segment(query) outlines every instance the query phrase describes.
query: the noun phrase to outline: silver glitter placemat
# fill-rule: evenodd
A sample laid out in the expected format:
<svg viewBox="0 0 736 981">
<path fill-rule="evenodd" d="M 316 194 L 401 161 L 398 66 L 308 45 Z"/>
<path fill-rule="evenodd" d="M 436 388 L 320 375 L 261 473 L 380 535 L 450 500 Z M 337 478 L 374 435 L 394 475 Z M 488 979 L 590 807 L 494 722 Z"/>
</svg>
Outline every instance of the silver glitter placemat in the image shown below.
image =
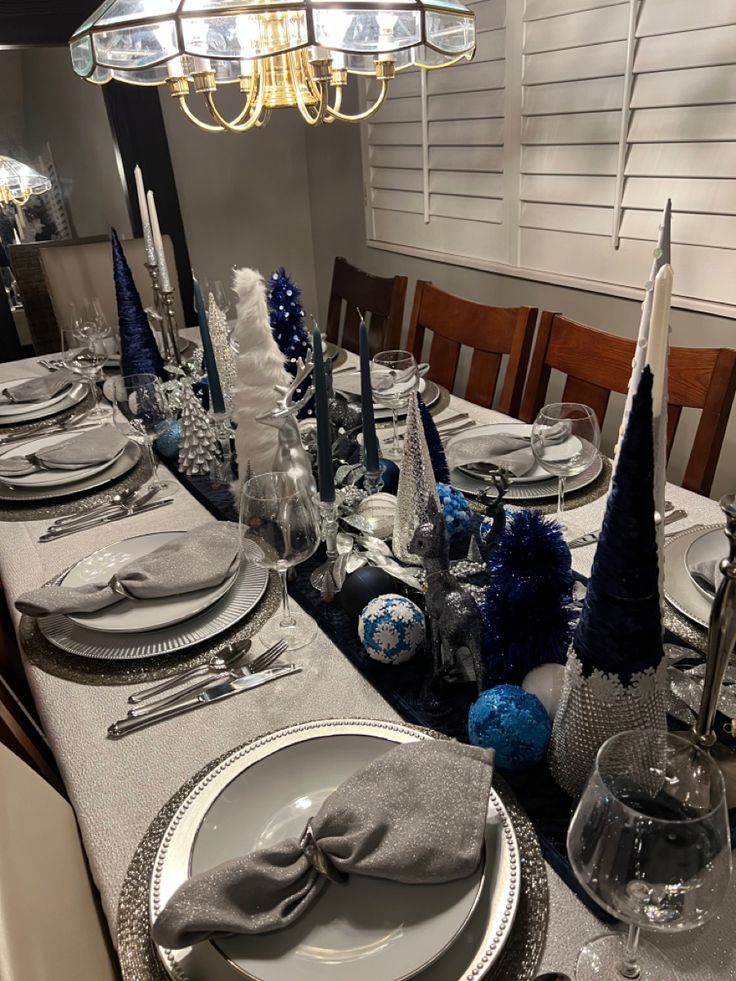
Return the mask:
<svg viewBox="0 0 736 981">
<path fill-rule="evenodd" d="M 169 977 L 161 965 L 150 937 L 149 914 L 149 894 L 154 863 L 162 839 L 175 813 L 190 793 L 215 767 L 248 743 L 244 743 L 214 760 L 191 778 L 161 809 L 141 841 L 131 861 L 123 883 L 118 911 L 118 927 L 117 946 L 124 981 L 169 981 Z M 485 981 L 532 981 L 536 974 L 546 939 L 549 907 L 549 893 L 546 868 L 533 827 L 505 782 L 495 773 L 493 781 L 494 788 L 507 810 L 517 838 L 521 861 L 521 892 L 514 926 L 501 958 L 494 969 L 483 975 Z M 440 739 L 448 738 L 438 733 L 418 729 Z"/>
<path fill-rule="evenodd" d="M 204 663 L 230 643 L 249 638 L 256 634 L 278 609 L 281 598 L 278 576 L 271 571 L 265 594 L 241 623 L 209 640 L 170 654 L 144 659 L 130 659 L 117 662 L 109 660 L 80 657 L 55 647 L 40 633 L 36 619 L 25 615 L 21 619 L 19 633 L 26 659 L 33 665 L 56 677 L 88 685 L 123 685 L 157 681 Z M 44 585 L 51 584 L 61 578 L 56 576 Z"/>
<path fill-rule="evenodd" d="M 663 612 L 663 621 L 664 627 L 680 639 L 685 645 L 706 654 L 707 646 L 708 631 L 704 628 L 691 621 L 673 607 L 669 602 L 665 601 Z"/>
</svg>

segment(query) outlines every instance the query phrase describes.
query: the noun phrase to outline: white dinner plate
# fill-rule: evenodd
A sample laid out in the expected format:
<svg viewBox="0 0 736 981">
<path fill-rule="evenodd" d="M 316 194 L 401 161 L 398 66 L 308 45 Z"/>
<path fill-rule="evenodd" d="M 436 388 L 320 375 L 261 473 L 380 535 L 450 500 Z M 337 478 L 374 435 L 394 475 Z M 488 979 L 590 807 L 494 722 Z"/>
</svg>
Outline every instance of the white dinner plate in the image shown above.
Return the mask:
<svg viewBox="0 0 736 981">
<path fill-rule="evenodd" d="M 69 615 L 70 620 L 91 630 L 122 633 L 139 633 L 156 630 L 188 620 L 212 606 L 229 590 L 235 579 L 236 572 L 217 586 L 178 595 L 137 601 L 124 599 L 112 606 L 94 613 Z M 71 587 L 94 583 L 104 584 L 126 563 L 145 555 L 187 533 L 185 532 L 159 532 L 134 537 L 105 547 L 83 559 L 70 569 L 60 584 Z"/>
<path fill-rule="evenodd" d="M 125 444 L 112 460 L 82 468 L 70 469 L 48 470 L 42 469 L 26 475 L 4 476 L 0 475 L 0 484 L 20 488 L 47 488 L 65 486 L 91 477 L 112 466 L 122 455 L 126 448 Z M 78 436 L 72 431 L 43 436 L 9 447 L 0 453 L 0 459 L 31 454 L 42 448 L 52 446 Z"/>
<path fill-rule="evenodd" d="M 500 434 L 509 434 L 521 436 L 531 436 L 533 425 L 523 423 L 500 423 L 474 427 L 470 432 L 458 434 L 448 442 L 447 448 L 485 436 L 490 436 Z M 580 445 L 580 440 L 573 436 L 562 443 L 548 447 L 548 455 L 550 459 L 565 459 L 570 457 Z M 512 484 L 537 483 L 550 480 L 550 473 L 539 464 L 535 464 L 532 470 L 522 476 L 510 478 Z M 463 465 L 457 468 L 469 476 L 475 478 L 474 474 Z"/>
<path fill-rule="evenodd" d="M 268 572 L 253 561 L 243 561 L 231 588 L 215 603 L 189 620 L 156 630 L 137 633 L 108 633 L 87 628 L 62 615 L 51 615 L 38 619 L 38 626 L 44 637 L 56 647 L 82 657 L 109 660 L 141 659 L 169 654 L 211 639 L 241 621 L 259 602 L 268 585 Z M 252 559 L 259 551 L 247 541 L 242 548 Z"/>
<path fill-rule="evenodd" d="M 504 497 L 507 502 L 533 501 L 556 497 L 558 493 L 558 481 L 556 477 L 550 477 L 546 480 L 532 483 L 515 482 L 509 485 Z M 451 485 L 468 496 L 478 496 L 492 484 L 466 474 L 456 467 L 451 473 Z M 597 479 L 603 468 L 603 462 L 600 453 L 590 466 L 580 474 L 567 478 L 565 485 L 566 494 L 584 488 Z"/>
<path fill-rule="evenodd" d="M 712 601 L 693 581 L 686 567 L 686 556 L 689 548 L 696 539 L 704 534 L 703 529 L 691 531 L 686 531 L 666 542 L 664 552 L 665 578 L 664 590 L 666 599 L 682 614 L 702 627 L 708 627 L 712 605 Z M 722 526 L 714 526 L 722 535 L 723 531 Z"/>
<path fill-rule="evenodd" d="M 348 396 L 353 400 L 360 398 L 360 375 L 359 370 L 353 371 L 342 371 L 333 375 L 333 386 L 334 390 Z M 420 378 L 418 390 L 428 408 L 433 405 L 440 399 L 441 390 L 437 384 L 425 378 Z M 377 421 L 381 421 L 392 418 L 392 410 L 377 401 L 374 405 L 374 415 Z M 400 407 L 397 413 L 398 416 L 406 416 L 406 407 Z"/>
<path fill-rule="evenodd" d="M 0 426 L 17 425 L 23 423 L 36 421 L 59 413 L 68 409 L 82 401 L 88 392 L 88 386 L 81 382 L 72 385 L 69 389 L 44 403 L 27 403 L 14 406 L 2 406 L 7 410 L 11 409 L 18 410 L 11 413 L 10 411 L 0 412 Z M 13 380 L 19 383 L 30 378 Z"/>
<path fill-rule="evenodd" d="M 59 393 L 52 397 L 41 401 L 21 403 L 6 402 L 4 399 L 0 400 L 0 416 L 10 416 L 24 415 L 30 410 L 44 410 L 61 402 L 69 393 L 74 384 L 72 379 L 68 386 Z M 30 376 L 12 380 L 6 383 L 0 383 L 0 390 L 11 390 L 17 386 L 32 380 Z"/>
<path fill-rule="evenodd" d="M 261 935 L 206 942 L 177 951 L 159 948 L 159 956 L 170 975 L 178 981 L 365 981 L 391 981 L 410 977 L 420 981 L 476 981 L 495 965 L 512 927 L 519 896 L 519 855 L 514 833 L 502 802 L 491 791 L 482 875 L 455 883 L 428 886 L 405 885 L 353 875 L 344 886 L 328 883 L 310 911 L 290 928 Z M 303 724 L 264 737 L 236 752 L 214 769 L 185 799 L 164 835 L 154 865 L 150 901 L 151 920 L 156 917 L 176 888 L 188 877 L 270 841 L 302 833 L 307 820 L 340 782 L 395 745 L 431 737 L 415 729 L 392 723 L 357 720 L 328 720 Z"/>
<path fill-rule="evenodd" d="M 693 569 L 697 566 L 708 562 L 715 563 L 728 556 L 728 543 L 722 527 L 709 531 L 701 532 L 688 548 L 685 557 L 685 566 L 694 585 L 711 603 L 716 593 L 693 575 Z"/>
</svg>

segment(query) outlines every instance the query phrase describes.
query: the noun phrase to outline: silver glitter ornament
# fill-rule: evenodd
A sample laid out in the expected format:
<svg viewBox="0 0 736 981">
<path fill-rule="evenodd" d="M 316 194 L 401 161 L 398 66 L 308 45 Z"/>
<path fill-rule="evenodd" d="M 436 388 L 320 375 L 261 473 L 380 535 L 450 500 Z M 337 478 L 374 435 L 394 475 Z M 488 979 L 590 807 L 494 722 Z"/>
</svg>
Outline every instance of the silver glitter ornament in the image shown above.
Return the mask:
<svg viewBox="0 0 736 981">
<path fill-rule="evenodd" d="M 209 303 L 208 318 L 212 347 L 219 375 L 226 411 L 231 411 L 234 388 L 236 379 L 235 354 L 230 344 L 227 317 L 216 302 L 214 295 L 209 293 Z"/>
<path fill-rule="evenodd" d="M 440 505 L 432 466 L 416 398 L 412 397 L 409 401 L 397 497 L 396 514 L 392 542 L 394 554 L 403 563 L 414 565 L 422 564 L 421 558 L 411 550 L 410 545 L 416 526 L 430 519 L 430 513 L 443 513 Z"/>
</svg>

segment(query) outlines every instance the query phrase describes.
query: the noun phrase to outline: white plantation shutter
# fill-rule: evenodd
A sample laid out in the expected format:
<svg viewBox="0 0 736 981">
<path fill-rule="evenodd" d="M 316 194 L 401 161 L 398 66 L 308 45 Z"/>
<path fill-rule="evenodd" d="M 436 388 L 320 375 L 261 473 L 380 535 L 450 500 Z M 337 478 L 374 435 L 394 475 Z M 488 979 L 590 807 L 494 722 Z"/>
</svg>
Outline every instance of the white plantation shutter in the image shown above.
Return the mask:
<svg viewBox="0 0 736 981">
<path fill-rule="evenodd" d="M 365 128 L 366 188 L 369 237 L 384 243 L 479 259 L 505 260 L 506 240 L 503 228 L 503 175 L 505 52 L 505 0 L 470 0 L 476 14 L 477 48 L 475 58 L 447 69 L 425 72 L 415 69 L 400 73 L 392 83 L 386 104 Z M 368 101 L 375 97 L 375 89 L 369 85 Z"/>
<path fill-rule="evenodd" d="M 388 104 L 366 130 L 366 177 L 368 236 L 373 244 L 403 247 L 450 261 L 612 292 L 643 288 L 664 201 L 671 196 L 676 303 L 733 315 L 736 296 L 736 0 L 513 0 L 480 0 L 475 5 L 478 22 L 478 52 L 473 63 L 427 74 L 424 90 L 420 72 L 397 80 Z"/>
</svg>

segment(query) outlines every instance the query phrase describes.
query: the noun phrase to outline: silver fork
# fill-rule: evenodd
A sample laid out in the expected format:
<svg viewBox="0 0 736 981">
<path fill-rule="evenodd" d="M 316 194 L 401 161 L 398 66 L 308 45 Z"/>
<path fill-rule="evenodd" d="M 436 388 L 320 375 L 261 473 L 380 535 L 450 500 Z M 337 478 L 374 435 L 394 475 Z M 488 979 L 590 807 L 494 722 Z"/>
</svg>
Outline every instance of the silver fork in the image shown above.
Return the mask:
<svg viewBox="0 0 736 981">
<path fill-rule="evenodd" d="M 134 693 L 129 696 L 128 701 L 134 705 L 154 697 L 192 679 L 216 672 L 220 663 L 228 667 L 240 660 L 248 651 L 251 645 L 250 640 L 231 642 L 217 654 L 212 657 L 204 664 L 187 669 L 153 686 Z"/>
<path fill-rule="evenodd" d="M 162 698 L 147 701 L 143 704 L 133 706 L 128 712 L 128 717 L 136 718 L 144 716 L 159 709 L 175 703 L 190 695 L 197 694 L 215 681 L 225 680 L 238 674 L 243 676 L 264 670 L 273 664 L 287 649 L 288 645 L 286 641 L 282 640 L 235 670 L 230 665 L 221 670 L 215 671 L 212 675 L 201 678 L 193 684 L 178 689 L 173 693 Z"/>
</svg>

